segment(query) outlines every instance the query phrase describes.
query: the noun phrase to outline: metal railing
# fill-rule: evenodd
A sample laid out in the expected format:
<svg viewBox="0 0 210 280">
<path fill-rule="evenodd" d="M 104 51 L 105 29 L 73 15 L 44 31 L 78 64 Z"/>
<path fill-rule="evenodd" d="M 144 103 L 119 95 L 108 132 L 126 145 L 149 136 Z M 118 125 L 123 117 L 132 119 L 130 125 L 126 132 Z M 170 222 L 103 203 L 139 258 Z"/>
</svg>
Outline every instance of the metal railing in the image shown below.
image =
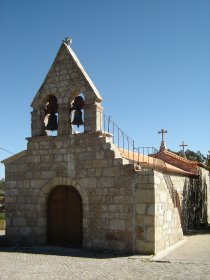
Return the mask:
<svg viewBox="0 0 210 280">
<path fill-rule="evenodd" d="M 103 112 L 97 112 L 100 122 L 100 129 L 110 140 L 118 149 L 124 157 L 130 160 L 134 165 L 134 167 L 140 166 L 141 170 L 146 170 L 151 169 L 163 172 L 163 175 L 172 200 L 175 207 L 177 207 L 176 195 L 170 175 L 167 174 L 167 167 L 164 161 L 155 157 L 158 152 L 157 148 L 151 147 L 135 147 L 135 143 L 133 139 L 128 136 L 116 123 L 110 116 L 106 116 Z"/>
<path fill-rule="evenodd" d="M 135 164 L 141 166 L 142 169 L 148 169 L 148 168 L 162 171 L 166 171 L 167 167 L 163 161 L 154 157 L 154 155 L 159 151 L 153 147 L 135 147 L 135 143 L 133 139 L 126 134 L 116 123 L 111 116 L 107 116 L 103 113 L 99 111 L 97 116 L 99 120 L 100 126 L 100 131 L 106 135 L 114 145 L 118 148 L 122 155 L 131 161 Z"/>
<path fill-rule="evenodd" d="M 110 140 L 119 150 L 124 156 L 128 158 L 134 162 L 134 157 L 135 149 L 134 140 L 127 135 L 115 122 L 111 117 L 112 116 L 107 116 L 103 113 L 102 112 L 98 112 L 100 120 L 100 129 Z"/>
<path fill-rule="evenodd" d="M 154 155 L 158 153 L 158 151 L 156 148 L 152 147 L 135 147 L 135 151 L 136 155 L 137 163 L 139 165 L 144 169 L 149 169 L 147 168 L 154 169 L 160 171 L 166 171 L 167 168 L 165 164 L 162 160 L 155 157 Z"/>
</svg>

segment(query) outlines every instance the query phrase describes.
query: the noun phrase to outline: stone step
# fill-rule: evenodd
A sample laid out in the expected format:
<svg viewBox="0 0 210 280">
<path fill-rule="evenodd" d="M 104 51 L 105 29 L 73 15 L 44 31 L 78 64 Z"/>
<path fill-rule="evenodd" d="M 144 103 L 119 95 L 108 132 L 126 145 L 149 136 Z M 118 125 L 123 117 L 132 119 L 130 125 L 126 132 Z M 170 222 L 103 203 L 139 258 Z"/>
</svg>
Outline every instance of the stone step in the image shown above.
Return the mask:
<svg viewBox="0 0 210 280">
<path fill-rule="evenodd" d="M 114 164 L 115 166 L 120 165 L 126 165 L 131 163 L 126 159 L 124 158 L 115 158 L 114 160 Z"/>
<path fill-rule="evenodd" d="M 120 160 L 122 161 L 116 161 L 116 164 L 119 164 L 119 162 L 123 165 L 131 164 L 132 162 L 132 160 L 130 160 L 124 157 L 122 153 L 117 147 L 114 143 L 113 144 L 109 137 L 103 136 L 100 137 L 100 141 L 103 145 L 103 148 L 107 149 L 111 149 L 114 153 L 114 158 L 117 160 L 122 159 Z"/>
</svg>

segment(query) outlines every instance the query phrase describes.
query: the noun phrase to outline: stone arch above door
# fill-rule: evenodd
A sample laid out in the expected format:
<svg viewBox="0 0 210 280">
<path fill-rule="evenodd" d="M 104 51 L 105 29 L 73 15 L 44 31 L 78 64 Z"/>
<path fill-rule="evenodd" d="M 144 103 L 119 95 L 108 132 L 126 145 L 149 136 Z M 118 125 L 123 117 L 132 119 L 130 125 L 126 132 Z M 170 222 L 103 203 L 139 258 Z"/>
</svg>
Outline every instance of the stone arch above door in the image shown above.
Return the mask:
<svg viewBox="0 0 210 280">
<path fill-rule="evenodd" d="M 82 186 L 80 184 L 76 182 L 76 180 L 65 177 L 55 177 L 51 179 L 41 187 L 39 192 L 37 195 L 38 199 L 39 209 L 37 213 L 38 216 L 42 217 L 42 223 L 44 227 L 43 233 L 45 242 L 47 242 L 46 238 L 47 236 L 47 203 L 50 192 L 57 186 L 62 185 L 69 187 L 73 187 L 77 190 L 80 195 L 82 199 L 83 217 L 83 246 L 85 246 L 87 238 L 88 221 L 89 211 L 89 202 L 87 193 L 84 187 L 80 187 Z"/>
<path fill-rule="evenodd" d="M 88 197 L 86 192 L 85 189 L 80 186 L 81 185 L 77 183 L 76 180 L 64 177 L 56 177 L 50 180 L 42 187 L 41 192 L 43 194 L 39 196 L 45 196 L 43 197 L 47 198 L 49 194 L 52 190 L 54 188 L 59 185 L 70 186 L 74 187 L 78 192 L 80 195 L 82 199 L 83 205 L 87 205 L 88 203 Z"/>
</svg>

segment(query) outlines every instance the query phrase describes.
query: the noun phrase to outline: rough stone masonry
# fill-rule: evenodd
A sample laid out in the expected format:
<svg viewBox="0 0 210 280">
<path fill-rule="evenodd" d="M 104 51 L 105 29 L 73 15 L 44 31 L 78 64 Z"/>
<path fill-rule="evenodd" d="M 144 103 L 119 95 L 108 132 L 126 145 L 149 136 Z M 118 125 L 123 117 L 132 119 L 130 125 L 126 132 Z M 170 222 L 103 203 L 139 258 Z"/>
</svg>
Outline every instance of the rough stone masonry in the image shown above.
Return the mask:
<svg viewBox="0 0 210 280">
<path fill-rule="evenodd" d="M 63 41 L 51 67 L 44 81 L 32 102 L 31 125 L 31 135 L 28 139 L 27 149 L 3 161 L 6 168 L 6 236 L 9 244 L 30 245 L 61 244 L 66 246 L 113 250 L 134 253 L 156 253 L 174 244 L 183 238 L 180 209 L 173 202 L 163 172 L 150 168 L 136 168 L 137 162 L 133 162 L 127 157 L 113 143 L 109 134 L 102 130 L 102 98 L 85 71 L 67 41 Z M 84 120 L 84 131 L 80 133 L 73 133 L 71 122 L 72 104 L 77 96 L 82 96 L 84 100 L 84 107 L 82 111 Z M 183 197 L 183 189 L 193 175 L 177 168 L 174 172 L 168 172 L 181 201 Z M 53 112 L 57 117 L 57 135 L 51 136 L 46 129 L 46 122 Z M 46 104 L 50 105 L 49 96 L 55 97 L 58 109 L 54 112 L 52 107 L 50 112 L 46 113 Z M 203 175 L 209 190 L 208 172 L 202 168 Z M 81 242 L 76 238 L 81 235 Z"/>
</svg>

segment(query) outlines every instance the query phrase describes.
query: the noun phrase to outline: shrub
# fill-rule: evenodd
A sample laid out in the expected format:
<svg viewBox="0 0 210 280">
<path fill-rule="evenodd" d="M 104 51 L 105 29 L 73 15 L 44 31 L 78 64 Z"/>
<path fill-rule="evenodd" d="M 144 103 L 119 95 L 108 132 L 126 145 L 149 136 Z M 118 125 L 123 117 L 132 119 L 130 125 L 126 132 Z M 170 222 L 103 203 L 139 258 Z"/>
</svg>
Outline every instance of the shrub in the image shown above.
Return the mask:
<svg viewBox="0 0 210 280">
<path fill-rule="evenodd" d="M 5 213 L 0 213 L 0 221 L 3 220 L 5 220 Z"/>
</svg>

